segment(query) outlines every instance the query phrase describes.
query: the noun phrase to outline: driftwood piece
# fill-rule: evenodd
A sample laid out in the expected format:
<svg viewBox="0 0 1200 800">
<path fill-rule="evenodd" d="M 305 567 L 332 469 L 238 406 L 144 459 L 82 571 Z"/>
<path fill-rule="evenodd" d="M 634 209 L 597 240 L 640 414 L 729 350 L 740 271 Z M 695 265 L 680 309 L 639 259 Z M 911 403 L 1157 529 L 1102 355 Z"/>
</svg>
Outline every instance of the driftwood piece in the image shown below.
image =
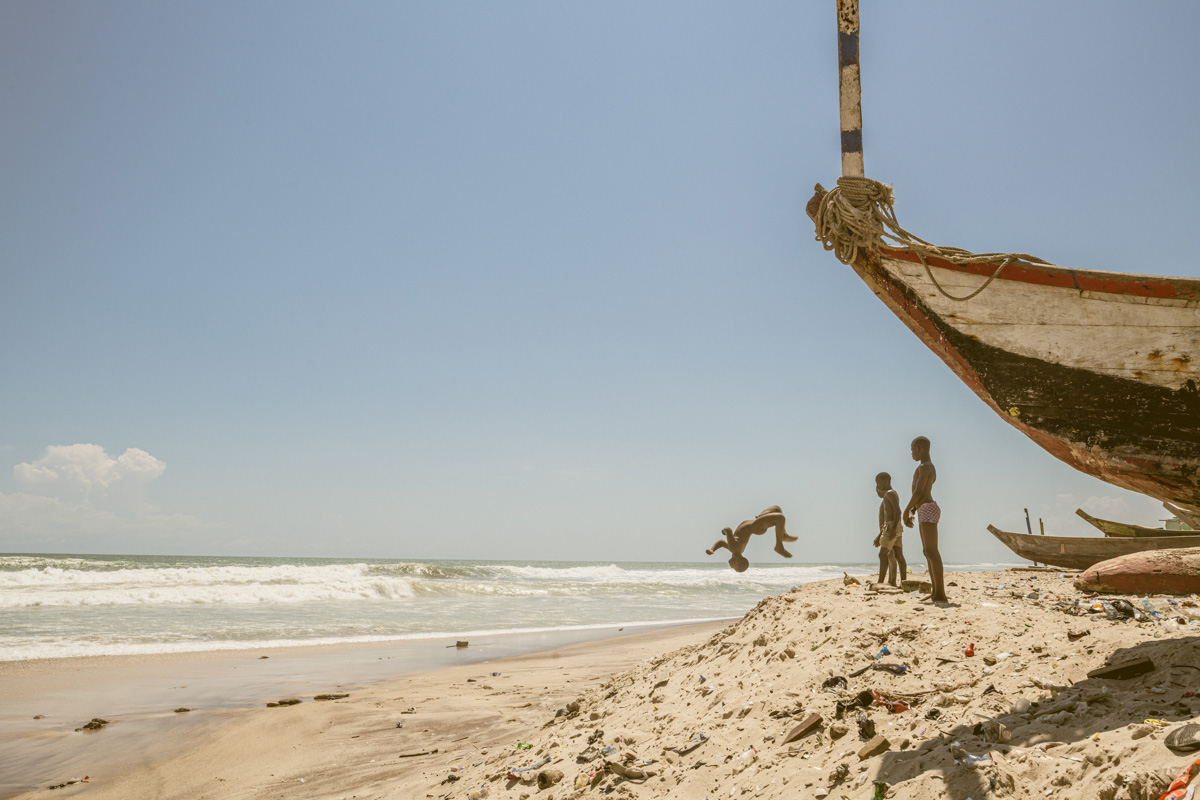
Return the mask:
<svg viewBox="0 0 1200 800">
<path fill-rule="evenodd" d="M 1153 671 L 1157 668 L 1149 658 L 1142 658 L 1137 660 L 1120 664 L 1107 666 L 1095 669 L 1087 673 L 1087 678 L 1094 678 L 1120 680 L 1129 679 Z"/>
<path fill-rule="evenodd" d="M 822 717 L 818 714 L 812 713 L 801 722 L 790 730 L 784 738 L 782 744 L 787 744 L 800 738 L 806 735 L 822 725 L 823 723 Z"/>
</svg>

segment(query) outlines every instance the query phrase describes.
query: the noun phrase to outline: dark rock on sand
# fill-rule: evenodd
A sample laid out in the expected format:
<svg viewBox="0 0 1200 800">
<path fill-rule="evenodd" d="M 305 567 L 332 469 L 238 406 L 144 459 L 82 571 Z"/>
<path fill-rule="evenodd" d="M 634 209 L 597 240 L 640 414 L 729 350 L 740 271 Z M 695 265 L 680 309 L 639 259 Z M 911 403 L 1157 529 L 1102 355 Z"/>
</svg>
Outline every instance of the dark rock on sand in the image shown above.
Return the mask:
<svg viewBox="0 0 1200 800">
<path fill-rule="evenodd" d="M 93 718 L 92 720 L 81 727 L 75 729 L 77 732 L 85 730 L 100 730 L 110 722 L 108 720 L 97 718 Z"/>
<path fill-rule="evenodd" d="M 540 772 L 537 776 L 537 782 L 539 789 L 545 789 L 558 783 L 563 779 L 564 773 L 558 770 L 549 769 Z"/>
</svg>

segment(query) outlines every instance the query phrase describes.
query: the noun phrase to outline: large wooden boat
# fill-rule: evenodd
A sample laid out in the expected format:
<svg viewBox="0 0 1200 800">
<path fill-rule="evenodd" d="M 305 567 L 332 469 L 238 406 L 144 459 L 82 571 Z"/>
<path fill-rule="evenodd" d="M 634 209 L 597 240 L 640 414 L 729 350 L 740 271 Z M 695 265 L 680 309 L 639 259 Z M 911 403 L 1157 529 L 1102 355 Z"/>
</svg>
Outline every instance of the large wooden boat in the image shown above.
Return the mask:
<svg viewBox="0 0 1200 800">
<path fill-rule="evenodd" d="M 892 188 L 864 177 L 857 0 L 838 0 L 839 93 L 841 110 L 842 176 L 831 193 L 818 186 L 806 209 L 816 224 L 818 240 L 853 268 L 869 289 L 997 414 L 1051 454 L 1075 468 L 1120 487 L 1172 503 L 1193 514 L 1200 514 L 1200 279 L 1067 269 L 1021 254 L 980 255 L 930 244 L 900 227 L 892 207 Z"/>
<path fill-rule="evenodd" d="M 877 297 L 966 383 L 991 409 L 1047 451 L 1077 469 L 1118 486 L 1200 512 L 1200 280 L 1072 270 L 1025 262 L 1009 263 L 982 293 L 961 302 L 946 298 L 933 282 L 955 296 L 967 296 L 998 270 L 1000 263 L 955 264 L 902 249 L 881 248 L 878 252 L 862 252 L 851 266 Z"/>
<path fill-rule="evenodd" d="M 1200 535 L 1157 537 L 1071 537 L 1045 536 L 1006 532 L 989 525 L 988 530 L 1018 556 L 1028 560 L 1064 568 L 1083 570 L 1102 561 L 1131 553 L 1156 550 L 1200 547 Z"/>
<path fill-rule="evenodd" d="M 1076 514 L 1095 527 L 1110 537 L 1150 537 L 1173 536 L 1196 536 L 1198 532 L 1188 529 L 1174 530 L 1162 528 L 1152 528 L 1096 518 L 1088 514 L 1081 509 L 1077 509 Z"/>
</svg>

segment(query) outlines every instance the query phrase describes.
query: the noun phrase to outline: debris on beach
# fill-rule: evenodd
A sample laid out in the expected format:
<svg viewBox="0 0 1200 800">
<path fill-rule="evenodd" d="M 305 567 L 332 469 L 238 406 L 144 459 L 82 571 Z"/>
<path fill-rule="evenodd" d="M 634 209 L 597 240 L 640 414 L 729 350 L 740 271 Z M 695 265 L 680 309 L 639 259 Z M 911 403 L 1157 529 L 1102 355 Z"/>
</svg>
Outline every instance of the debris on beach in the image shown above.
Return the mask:
<svg viewBox="0 0 1200 800">
<path fill-rule="evenodd" d="M 93 718 L 92 720 L 80 727 L 75 729 L 75 732 L 100 730 L 109 724 L 109 721 L 101 718 Z"/>
<path fill-rule="evenodd" d="M 839 583 L 810 584 L 762 601 L 742 619 L 706 639 L 590 685 L 563 706 L 541 707 L 546 715 L 536 736 L 482 756 L 478 780 L 486 780 L 494 800 L 565 786 L 573 799 L 620 791 L 622 797 L 860 797 L 880 789 L 899 800 L 942 796 L 1035 798 L 1085 784 L 1106 800 L 1158 799 L 1179 769 L 1163 741 L 1173 732 L 1188 747 L 1197 734 L 1186 727 L 1200 716 L 1200 663 L 1200 597 L 1154 596 L 1122 599 L 1079 592 L 1061 572 L 1017 570 L 1003 573 L 955 573 L 950 607 L 920 604 L 921 581 L 909 582 L 911 604 L 897 605 L 887 593 L 846 593 L 831 603 L 826 597 Z M 511 756 L 528 748 L 530 758 L 514 765 Z"/>
<path fill-rule="evenodd" d="M 325 693 L 323 694 L 315 695 L 313 699 L 317 701 L 326 701 L 342 699 L 350 697 L 350 693 Z"/>
<path fill-rule="evenodd" d="M 397 758 L 404 759 L 436 754 L 439 752 L 439 748 L 434 748 L 405 753 L 399 755 Z"/>
<path fill-rule="evenodd" d="M 280 707 L 296 705 L 302 702 L 299 698 L 286 698 L 279 700 L 266 703 L 266 707 Z"/>
<path fill-rule="evenodd" d="M 69 780 L 61 783 L 48 786 L 47 789 L 54 790 L 77 784 L 86 783 L 90 783 L 90 776 L 85 775 L 83 778 Z"/>
</svg>

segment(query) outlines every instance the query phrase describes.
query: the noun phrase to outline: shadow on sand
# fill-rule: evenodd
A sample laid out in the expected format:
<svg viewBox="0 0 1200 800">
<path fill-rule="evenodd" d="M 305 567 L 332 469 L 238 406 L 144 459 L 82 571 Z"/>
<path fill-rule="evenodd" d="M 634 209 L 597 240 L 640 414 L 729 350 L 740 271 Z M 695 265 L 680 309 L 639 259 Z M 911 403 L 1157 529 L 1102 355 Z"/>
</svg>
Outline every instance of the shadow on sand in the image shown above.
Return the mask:
<svg viewBox="0 0 1200 800">
<path fill-rule="evenodd" d="M 886 753 L 876 779 L 896 786 L 896 796 L 906 797 L 901 784 L 925 773 L 939 775 L 945 786 L 945 796 L 954 799 L 1024 796 L 1019 785 L 1034 773 L 1040 778 L 1049 777 L 1062 796 L 1113 799 L 1159 797 L 1169 781 L 1200 754 L 1175 753 L 1165 746 L 1160 728 L 1145 724 L 1146 720 L 1167 721 L 1168 727 L 1200 717 L 1200 635 L 1147 641 L 1114 651 L 1106 662 L 1113 666 L 1149 657 L 1155 670 L 1126 680 L 1087 678 L 1052 696 L 1039 688 L 1028 688 L 1024 696 L 1041 702 L 1024 716 L 1010 712 L 1017 695 L 988 694 L 995 719 L 1006 728 L 1012 738 L 1002 742 L 991 741 L 983 728 L 989 718 L 978 712 L 949 724 L 956 707 L 943 708 L 941 718 L 930 721 L 926 736 L 940 730 L 941 736 L 922 741 L 916 748 Z M 1131 741 L 1122 736 L 1126 749 L 1104 747 L 1117 744 L 1115 736 L 1103 736 L 1130 727 L 1146 729 L 1146 734 Z M 1075 699 L 1093 698 L 1080 713 L 1078 705 L 1062 714 L 1046 713 Z M 828 796 L 835 798 L 847 793 L 845 788 L 835 786 Z M 928 705 L 916 707 L 913 713 L 928 714 Z M 1133 766 L 1127 771 L 1120 767 L 1123 758 Z"/>
</svg>

